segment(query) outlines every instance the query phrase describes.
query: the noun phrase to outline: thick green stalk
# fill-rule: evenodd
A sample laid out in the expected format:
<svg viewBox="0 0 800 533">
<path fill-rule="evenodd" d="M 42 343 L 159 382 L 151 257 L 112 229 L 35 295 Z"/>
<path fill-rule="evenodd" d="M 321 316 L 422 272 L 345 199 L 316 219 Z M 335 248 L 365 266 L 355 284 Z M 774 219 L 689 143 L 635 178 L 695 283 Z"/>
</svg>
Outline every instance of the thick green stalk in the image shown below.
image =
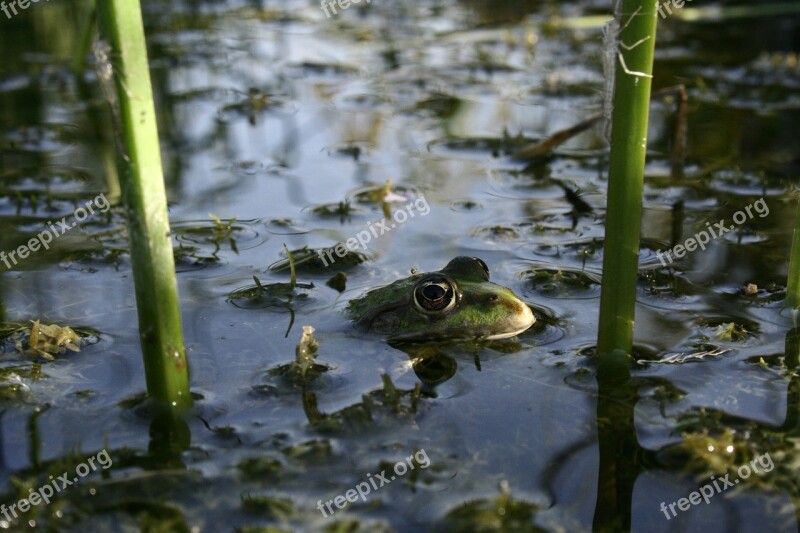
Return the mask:
<svg viewBox="0 0 800 533">
<path fill-rule="evenodd" d="M 116 95 L 119 102 L 119 120 L 122 138 L 120 164 L 123 199 L 126 205 L 132 263 L 139 322 L 140 339 L 143 353 L 148 392 L 151 397 L 175 408 L 185 408 L 191 405 L 187 367 L 170 232 L 166 197 L 158 136 L 140 4 L 139 0 L 98 0 L 97 6 L 101 31 L 110 44 Z"/>
<path fill-rule="evenodd" d="M 619 55 L 614 54 L 615 67 L 615 88 L 613 104 L 609 177 L 598 344 L 598 354 L 603 355 L 618 350 L 630 354 L 632 349 L 636 282 L 637 278 L 644 167 L 646 151 L 651 82 L 656 26 L 655 2 L 651 0 L 623 0 L 618 16 L 619 30 Z"/>
<path fill-rule="evenodd" d="M 794 230 L 792 247 L 787 285 L 787 289 L 786 304 L 792 307 L 796 307 L 800 306 L 800 204 L 798 204 L 795 229 Z"/>
</svg>

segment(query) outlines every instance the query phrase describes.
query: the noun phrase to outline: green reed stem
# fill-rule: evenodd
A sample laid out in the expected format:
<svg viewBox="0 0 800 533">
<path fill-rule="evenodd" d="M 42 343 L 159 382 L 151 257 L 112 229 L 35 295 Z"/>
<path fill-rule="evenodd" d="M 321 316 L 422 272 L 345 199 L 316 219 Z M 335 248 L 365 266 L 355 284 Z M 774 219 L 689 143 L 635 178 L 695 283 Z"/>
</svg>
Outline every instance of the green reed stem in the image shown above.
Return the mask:
<svg viewBox="0 0 800 533">
<path fill-rule="evenodd" d="M 192 404 L 188 382 L 188 369 L 184 344 L 160 150 L 141 10 L 139 0 L 98 0 L 97 5 L 101 32 L 110 43 L 116 93 L 119 104 L 121 144 L 120 172 L 122 193 L 126 208 L 141 341 L 149 397 L 175 408 L 187 408 Z"/>
<path fill-rule="evenodd" d="M 613 104 L 609 177 L 598 343 L 598 353 L 602 356 L 618 350 L 630 354 L 632 350 L 636 285 L 637 278 L 644 167 L 645 162 L 651 83 L 656 27 L 655 3 L 650 0 L 623 0 L 618 14 L 620 51 L 629 72 L 625 68 L 619 56 L 615 56 L 615 88 Z"/>
<path fill-rule="evenodd" d="M 794 308 L 800 306 L 800 204 L 799 202 L 797 211 L 795 228 L 794 230 L 791 254 L 787 284 L 787 294 L 785 304 Z"/>
</svg>

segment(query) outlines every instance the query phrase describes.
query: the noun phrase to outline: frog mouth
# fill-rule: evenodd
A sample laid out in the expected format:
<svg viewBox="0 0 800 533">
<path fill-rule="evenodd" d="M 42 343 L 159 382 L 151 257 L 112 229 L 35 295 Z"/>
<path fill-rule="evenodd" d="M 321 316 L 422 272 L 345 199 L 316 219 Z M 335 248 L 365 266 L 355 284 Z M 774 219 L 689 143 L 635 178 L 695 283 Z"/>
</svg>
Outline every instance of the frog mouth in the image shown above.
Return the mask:
<svg viewBox="0 0 800 533">
<path fill-rule="evenodd" d="M 484 337 L 488 340 L 493 340 L 504 339 L 516 336 L 522 333 L 531 327 L 535 323 L 536 319 L 528 305 L 520 301 L 520 311 L 515 316 L 515 321 L 509 326 L 515 329 L 510 331 L 506 331 Z"/>
<path fill-rule="evenodd" d="M 529 306 L 521 301 L 517 301 L 516 306 L 512 305 L 514 313 L 513 318 L 505 324 L 503 330 L 495 333 L 488 331 L 476 332 L 472 335 L 468 334 L 460 335 L 452 331 L 443 330 L 408 333 L 401 333 L 388 336 L 387 341 L 392 345 L 429 343 L 495 340 L 504 339 L 516 336 L 527 330 L 535 323 L 536 319 Z"/>
</svg>

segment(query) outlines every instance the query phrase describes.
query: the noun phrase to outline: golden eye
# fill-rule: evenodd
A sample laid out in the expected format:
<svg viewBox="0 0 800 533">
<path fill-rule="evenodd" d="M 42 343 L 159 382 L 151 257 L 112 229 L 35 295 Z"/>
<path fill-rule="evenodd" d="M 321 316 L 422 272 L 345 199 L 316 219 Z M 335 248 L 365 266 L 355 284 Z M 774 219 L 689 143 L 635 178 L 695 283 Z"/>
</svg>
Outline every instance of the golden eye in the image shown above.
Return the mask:
<svg viewBox="0 0 800 533">
<path fill-rule="evenodd" d="M 414 303 L 418 310 L 424 313 L 435 314 L 445 313 L 451 310 L 457 303 L 458 295 L 452 282 L 444 276 L 437 275 L 428 277 L 419 282 L 415 288 L 413 293 Z"/>
</svg>

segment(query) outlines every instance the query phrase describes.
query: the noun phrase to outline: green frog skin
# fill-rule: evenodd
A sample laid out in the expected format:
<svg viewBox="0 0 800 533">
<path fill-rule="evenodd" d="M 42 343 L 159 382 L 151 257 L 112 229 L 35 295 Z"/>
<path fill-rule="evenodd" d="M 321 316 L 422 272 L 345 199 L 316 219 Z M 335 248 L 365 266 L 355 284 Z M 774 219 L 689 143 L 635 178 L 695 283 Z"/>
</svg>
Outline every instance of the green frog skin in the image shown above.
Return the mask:
<svg viewBox="0 0 800 533">
<path fill-rule="evenodd" d="M 489 281 L 489 269 L 480 258 L 460 256 L 453 259 L 440 271 L 413 275 L 368 292 L 364 295 L 348 302 L 347 313 L 357 326 L 365 330 L 386 335 L 390 343 L 407 343 L 503 339 L 518 335 L 533 325 L 535 318 L 529 307 L 509 289 Z"/>
</svg>

